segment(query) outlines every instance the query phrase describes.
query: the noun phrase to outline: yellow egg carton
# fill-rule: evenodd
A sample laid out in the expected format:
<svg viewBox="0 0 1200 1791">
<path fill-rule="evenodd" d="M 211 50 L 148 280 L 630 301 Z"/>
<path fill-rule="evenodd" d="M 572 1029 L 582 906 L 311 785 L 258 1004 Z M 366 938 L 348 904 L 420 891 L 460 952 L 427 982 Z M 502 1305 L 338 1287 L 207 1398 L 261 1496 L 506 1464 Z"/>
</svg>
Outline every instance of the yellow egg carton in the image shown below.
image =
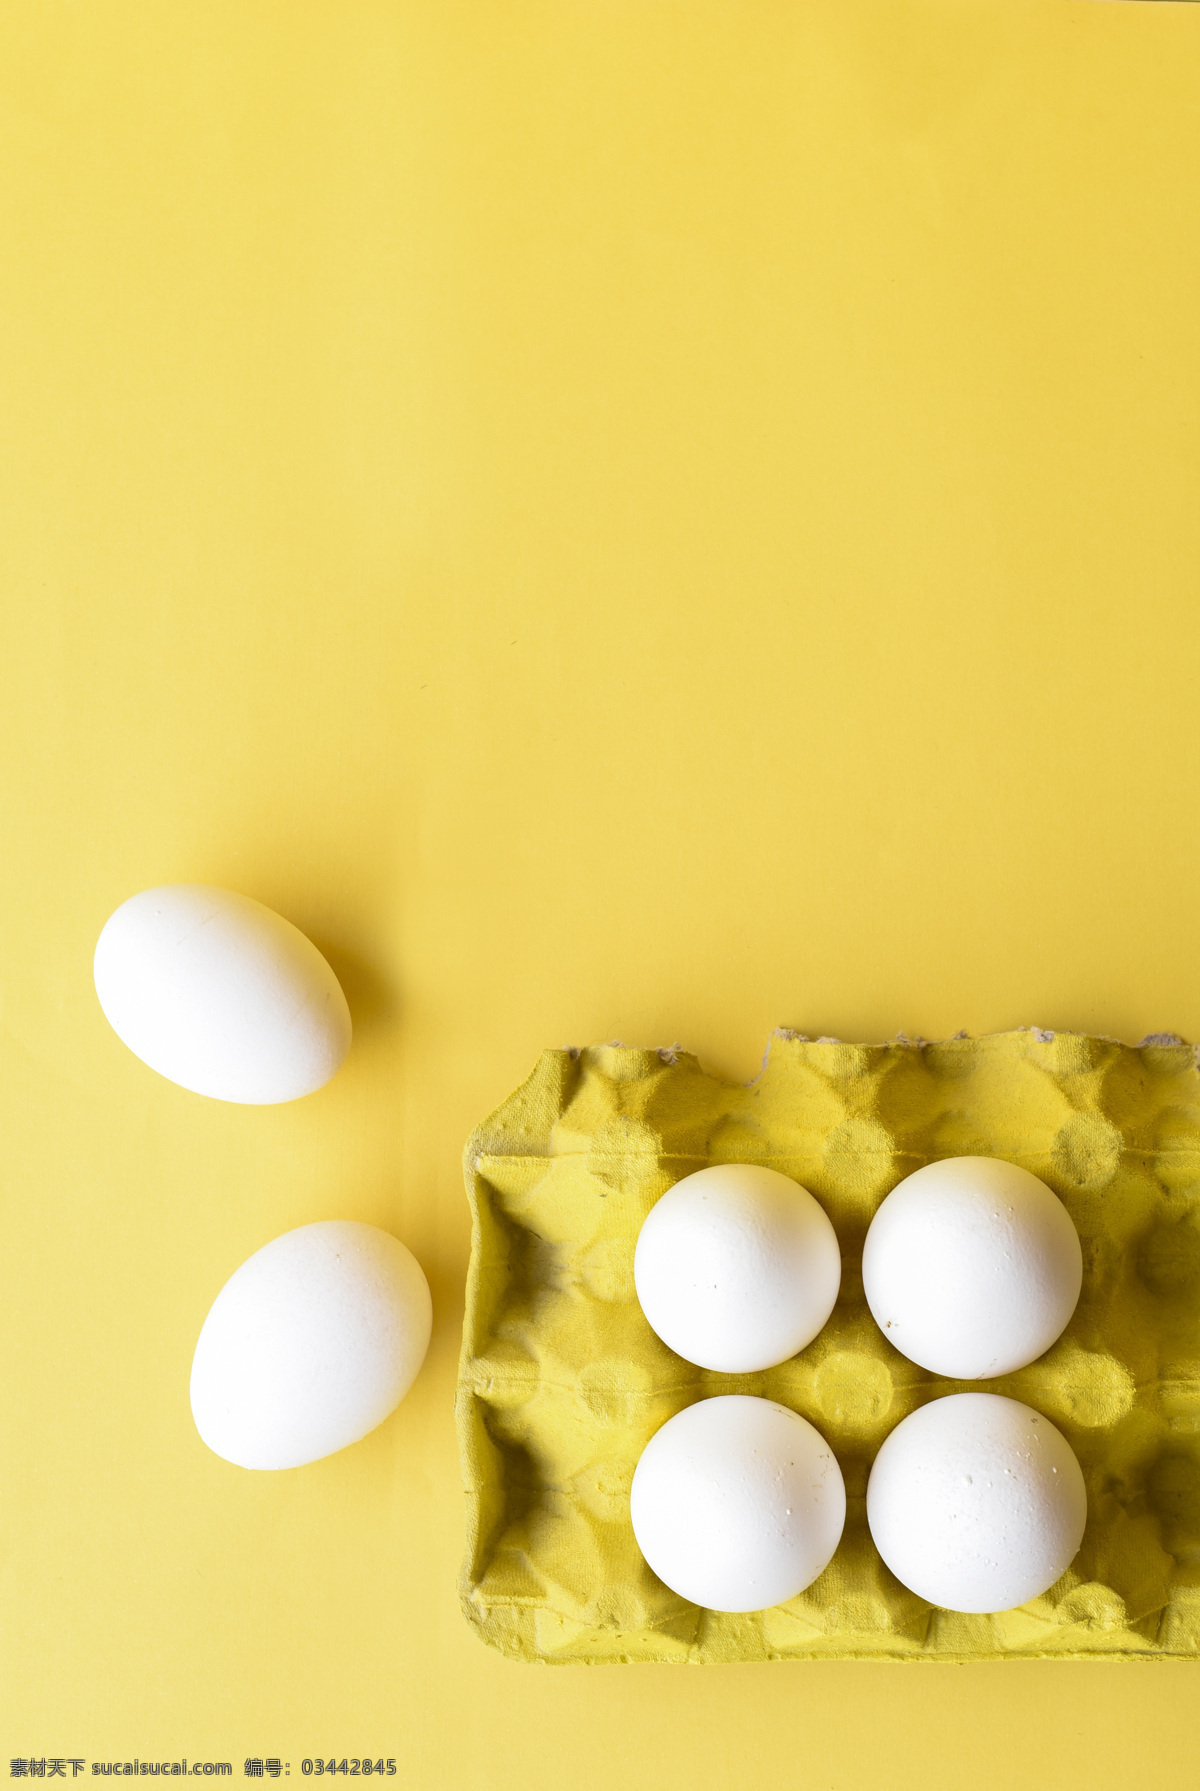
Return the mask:
<svg viewBox="0 0 1200 1791">
<path fill-rule="evenodd" d="M 759 1077 L 747 1087 L 718 1081 L 687 1053 L 606 1047 L 545 1052 L 529 1079 L 471 1136 L 464 1160 L 474 1228 L 456 1409 L 470 1530 L 461 1588 L 465 1614 L 487 1643 L 523 1661 L 588 1663 L 843 1658 L 962 1660 L 1004 1657 L 1200 1657 L 1200 1077 L 1192 1048 L 1165 1036 L 1132 1048 L 1107 1039 L 1032 1030 L 975 1039 L 862 1046 L 776 1034 Z M 862 1296 L 861 1245 L 874 1210 L 899 1179 L 935 1158 L 965 1154 L 1004 1157 L 1038 1174 L 1061 1196 L 1081 1236 L 1085 1272 L 1079 1308 L 1057 1344 L 1028 1368 L 986 1383 L 945 1381 L 901 1357 L 875 1326 Z M 1015 1397 L 1052 1419 L 1076 1450 L 1087 1483 L 1089 1520 L 1078 1558 L 1046 1595 L 992 1617 L 947 1613 L 907 1591 L 881 1563 L 864 1518 L 866 1481 L 877 1447 L 903 1417 L 931 1398 L 974 1386 Z M 752 1615 L 711 1613 L 673 1594 L 643 1562 L 629 1522 L 629 1482 L 644 1445 L 669 1417 L 698 1398 L 730 1391 L 767 1396 L 805 1415 L 833 1446 L 846 1480 L 846 1531 L 831 1565 L 805 1593 Z M 843 1255 L 842 1291 L 831 1320 L 808 1348 L 773 1370 L 738 1376 L 705 1371 L 678 1359 L 649 1329 L 634 1294 L 633 1251 L 644 1216 L 671 1183 L 709 1163 L 769 1163 L 811 1189 L 834 1222 Z"/>
</svg>

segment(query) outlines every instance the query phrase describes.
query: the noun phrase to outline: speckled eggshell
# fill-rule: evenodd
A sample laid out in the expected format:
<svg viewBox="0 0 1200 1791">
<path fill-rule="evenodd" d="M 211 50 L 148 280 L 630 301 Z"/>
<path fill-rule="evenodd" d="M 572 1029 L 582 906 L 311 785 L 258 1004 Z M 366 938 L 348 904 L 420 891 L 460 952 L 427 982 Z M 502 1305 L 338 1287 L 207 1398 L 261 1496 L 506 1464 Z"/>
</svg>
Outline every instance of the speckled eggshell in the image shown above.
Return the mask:
<svg viewBox="0 0 1200 1791">
<path fill-rule="evenodd" d="M 256 901 L 227 889 L 198 885 L 169 885 L 141 892 L 117 908 L 102 930 L 94 956 L 94 979 L 101 1007 L 115 1032 L 136 1056 L 164 1077 L 193 1092 L 230 1102 L 261 1104 L 286 1102 L 316 1091 L 331 1079 L 349 1051 L 352 1030 L 349 1009 L 336 976 L 317 948 L 290 922 Z"/>
<path fill-rule="evenodd" d="M 802 1350 L 826 1324 L 836 1302 L 841 1278 L 841 1254 L 832 1224 L 812 1194 L 788 1176 L 767 1167 L 736 1163 L 710 1166 L 681 1179 L 657 1201 L 641 1227 L 633 1262 L 638 1299 L 651 1328 L 676 1354 L 701 1367 L 728 1373 L 752 1372 L 774 1366 Z"/>
<path fill-rule="evenodd" d="M 679 1596 L 716 1611 L 745 1613 L 778 1604 L 802 1592 L 828 1566 L 843 1532 L 846 1506 L 844 1484 L 838 1463 L 820 1433 L 800 1415 L 772 1401 L 742 1394 L 705 1399 L 674 1415 L 650 1440 L 638 1461 L 631 1488 L 631 1520 L 639 1548 L 656 1575 Z"/>
<path fill-rule="evenodd" d="M 1045 1183 L 1022 1167 L 998 1158 L 967 1156 L 940 1160 L 915 1171 L 890 1192 L 872 1219 L 863 1249 L 863 1287 L 872 1315 L 889 1342 L 906 1357 L 934 1373 L 956 1379 L 986 1379 L 1009 1373 L 1035 1360 L 1059 1337 L 1075 1310 L 1082 1284 L 1082 1252 L 1077 1232 L 1063 1204 Z"/>
<path fill-rule="evenodd" d="M 303 1465 L 340 1450 L 369 1433 L 393 1411 L 409 1389 L 425 1358 L 431 1331 L 431 1299 L 424 1273 L 408 1249 L 389 1233 L 366 1223 L 338 1220 L 309 1224 L 277 1237 L 244 1262 L 219 1292 L 201 1329 L 191 1373 L 191 1410 L 201 1438 L 217 1455 L 246 1468 L 281 1469 Z"/>
<path fill-rule="evenodd" d="M 905 1586 L 934 1605 L 962 1613 L 993 1613 L 1018 1607 L 1048 1590 L 1070 1565 L 1082 1541 L 1087 1513 L 1084 1477 L 1070 1445 L 1050 1421 L 1020 1402 L 994 1394 L 966 1393 L 939 1398 L 913 1412 L 892 1431 L 878 1452 L 867 1485 L 867 1515 L 872 1538 L 886 1565 Z"/>
</svg>

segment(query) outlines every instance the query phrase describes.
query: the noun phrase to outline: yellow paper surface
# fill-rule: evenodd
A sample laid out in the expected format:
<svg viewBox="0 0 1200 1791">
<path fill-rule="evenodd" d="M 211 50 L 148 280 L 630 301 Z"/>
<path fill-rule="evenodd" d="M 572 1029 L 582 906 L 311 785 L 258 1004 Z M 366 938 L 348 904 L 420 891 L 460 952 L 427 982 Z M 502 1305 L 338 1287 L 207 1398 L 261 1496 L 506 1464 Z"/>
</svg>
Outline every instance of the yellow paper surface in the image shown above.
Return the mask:
<svg viewBox="0 0 1200 1791">
<path fill-rule="evenodd" d="M 1195 1779 L 1195 1667 L 1019 1662 L 908 1674 L 863 1662 L 553 1674 L 508 1663 L 472 1637 L 457 1606 L 464 1517 L 452 1412 L 469 1238 L 461 1143 L 552 1044 L 680 1041 L 718 1076 L 748 1080 L 775 1024 L 862 1040 L 1039 1025 L 1133 1039 L 1166 1028 L 1198 1040 L 1200 569 L 1200 7 L 1063 0 L 555 0 L 44 1 L 0 14 L 0 1138 L 5 1287 L 0 1307 L 0 1755 L 214 1759 L 395 1756 L 410 1784 L 496 1791 L 778 1782 L 810 1789 L 1139 1785 L 1181 1791 Z M 244 1474 L 204 1450 L 186 1407 L 191 1350 L 212 1297 L 244 1257 L 289 1226 L 340 1215 L 391 1226 L 430 1273 L 436 1328 L 428 1365 L 394 1420 L 341 1456 L 283 1475 Z M 90 955 L 104 918 L 134 890 L 177 878 L 228 884 L 280 910 L 328 950 L 356 1016 L 354 1051 L 327 1091 L 278 1111 L 207 1103 L 153 1077 L 109 1032 L 90 989 Z"/>
<path fill-rule="evenodd" d="M 524 1085 L 472 1134 L 464 1158 L 474 1222 L 458 1399 L 458 1426 L 468 1504 L 468 1549 L 462 1577 L 463 1613 L 493 1647 L 524 1661 L 607 1663 L 862 1659 L 958 1661 L 1017 1657 L 1194 1658 L 1200 1654 L 1200 1084 L 1194 1051 L 1180 1041 L 1131 1046 L 1038 1029 L 988 1038 L 870 1047 L 776 1035 L 760 1073 L 748 1086 L 723 1084 L 685 1053 L 606 1047 L 545 1053 Z M 1088 1491 L 1088 1522 L 1080 1550 L 1059 1581 L 1022 1608 L 982 1617 L 939 1610 L 907 1589 L 882 1565 L 866 1526 L 866 1480 L 881 1442 L 922 1403 L 982 1385 L 944 1379 L 906 1360 L 875 1325 L 863 1294 L 861 1259 L 866 1229 L 888 1191 L 923 1164 L 963 1154 L 1017 1161 L 1058 1193 L 1079 1232 L 1086 1272 L 1078 1308 L 1057 1342 L 1031 1365 L 982 1384 L 1051 1418 L 1076 1451 Z M 805 1416 L 835 1452 L 846 1484 L 847 1525 L 831 1563 L 805 1592 L 766 1611 L 735 1615 L 701 1609 L 664 1586 L 641 1557 L 629 1518 L 630 1483 L 641 1452 L 663 1423 L 696 1400 L 725 1394 L 763 1396 Z M 648 1327 L 632 1281 L 636 1237 L 658 1198 L 683 1176 L 728 1161 L 767 1164 L 810 1189 L 834 1224 L 842 1256 L 842 1284 L 832 1317 L 804 1351 L 768 1371 L 735 1375 L 703 1370 L 679 1358 Z"/>
</svg>

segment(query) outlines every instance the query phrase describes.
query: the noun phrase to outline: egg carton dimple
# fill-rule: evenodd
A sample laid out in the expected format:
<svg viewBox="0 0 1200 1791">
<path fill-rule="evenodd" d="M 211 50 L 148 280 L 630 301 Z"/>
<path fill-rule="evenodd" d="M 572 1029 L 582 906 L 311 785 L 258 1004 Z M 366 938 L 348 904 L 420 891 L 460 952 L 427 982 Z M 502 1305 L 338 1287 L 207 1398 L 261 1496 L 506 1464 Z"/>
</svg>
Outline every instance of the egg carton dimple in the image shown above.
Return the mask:
<svg viewBox="0 0 1200 1791">
<path fill-rule="evenodd" d="M 473 1134 L 464 1157 L 474 1227 L 457 1405 L 469 1531 L 461 1588 L 464 1612 L 486 1642 L 519 1659 L 554 1662 L 705 1661 L 848 1657 L 931 1660 L 1038 1656 L 1124 1658 L 1200 1657 L 1200 1072 L 1192 1046 L 1164 1033 L 1136 1045 L 1032 1028 L 991 1037 L 860 1045 L 781 1032 L 772 1039 L 761 1075 L 747 1087 L 720 1082 L 677 1046 L 659 1052 L 611 1045 L 546 1052 L 525 1084 Z M 1058 1343 L 1027 1368 L 982 1384 L 941 1380 L 900 1356 L 873 1323 L 862 1294 L 861 1248 L 872 1214 L 896 1182 L 928 1161 L 959 1154 L 1004 1157 L 1040 1175 L 1063 1200 L 1080 1234 L 1085 1272 L 1080 1304 Z M 1088 1485 L 1088 1526 L 1075 1563 L 1043 1597 L 1012 1611 L 979 1618 L 938 1610 L 902 1587 L 881 1563 L 865 1524 L 865 1484 L 876 1450 L 902 1417 L 938 1395 L 975 1388 L 1007 1394 L 1046 1414 L 1072 1443 Z M 629 1522 L 629 1486 L 641 1449 L 666 1419 L 698 1398 L 735 1391 L 767 1396 L 808 1417 L 835 1450 L 847 1485 L 847 1528 L 829 1569 L 797 1599 L 750 1616 L 707 1612 L 669 1592 L 642 1560 Z M 741 1376 L 700 1370 L 667 1350 L 642 1317 L 633 1286 L 633 1251 L 642 1221 L 664 1190 L 692 1170 L 732 1160 L 778 1167 L 814 1192 L 835 1225 L 843 1258 L 842 1290 L 830 1321 L 807 1348 L 777 1368 Z"/>
</svg>

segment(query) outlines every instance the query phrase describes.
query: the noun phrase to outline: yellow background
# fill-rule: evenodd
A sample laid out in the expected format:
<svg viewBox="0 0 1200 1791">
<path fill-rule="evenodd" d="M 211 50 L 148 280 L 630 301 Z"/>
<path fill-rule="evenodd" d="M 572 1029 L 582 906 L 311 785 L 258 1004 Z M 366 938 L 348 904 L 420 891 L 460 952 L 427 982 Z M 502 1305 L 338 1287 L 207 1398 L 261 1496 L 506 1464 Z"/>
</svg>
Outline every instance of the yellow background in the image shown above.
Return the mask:
<svg viewBox="0 0 1200 1791">
<path fill-rule="evenodd" d="M 463 1514 L 450 1409 L 469 1229 L 458 1160 L 464 1136 L 551 1044 L 681 1041 L 719 1072 L 749 1077 L 774 1023 L 854 1038 L 1041 1025 L 1200 1038 L 1200 726 L 1200 8 L 1061 0 L 289 0 L 37 0 L 0 18 L 1 1148 L 5 1197 L 0 1747 L 8 1755 L 222 1758 L 372 1753 L 398 1757 L 398 1785 L 524 1791 L 775 1783 L 808 1789 L 1193 1784 L 1197 1677 L 1188 1665 L 536 1670 L 488 1654 L 456 1610 Z M 209 1301 L 243 1257 L 285 1228 L 339 1214 L 391 1226 L 427 1267 L 437 1312 L 429 1366 L 396 1417 L 349 1453 L 280 1476 L 237 1471 L 200 1445 L 186 1404 L 190 1354 Z M 91 990 L 90 953 L 104 918 L 129 893 L 170 879 L 228 883 L 276 907 L 313 935 L 343 977 L 359 1029 L 351 1061 L 327 1091 L 281 1110 L 208 1103 L 153 1076 L 108 1031 Z"/>
</svg>

